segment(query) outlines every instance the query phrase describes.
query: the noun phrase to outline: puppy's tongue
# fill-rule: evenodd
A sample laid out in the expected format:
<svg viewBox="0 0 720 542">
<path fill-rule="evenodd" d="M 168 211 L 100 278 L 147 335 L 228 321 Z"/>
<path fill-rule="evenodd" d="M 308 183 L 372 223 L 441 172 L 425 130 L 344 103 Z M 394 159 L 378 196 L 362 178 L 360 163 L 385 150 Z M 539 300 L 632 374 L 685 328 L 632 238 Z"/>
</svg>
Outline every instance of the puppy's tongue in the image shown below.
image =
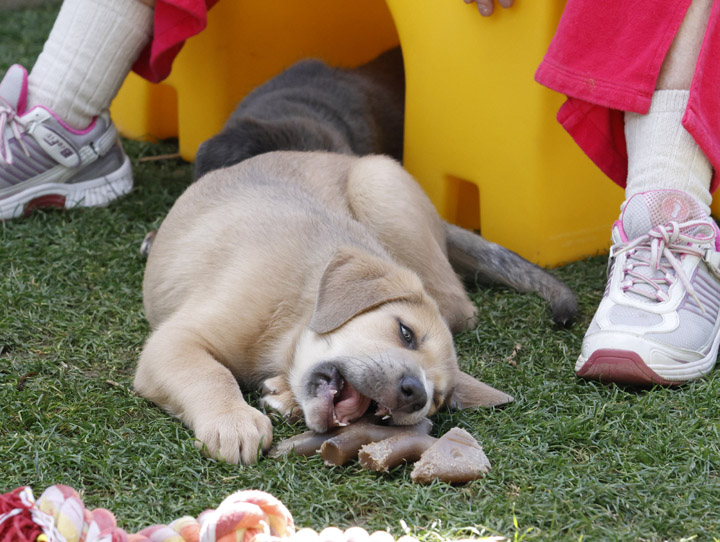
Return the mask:
<svg viewBox="0 0 720 542">
<path fill-rule="evenodd" d="M 370 404 L 371 399 L 359 393 L 349 382 L 345 381 L 344 385 L 337 395 L 334 404 L 335 419 L 342 424 L 346 424 L 356 420 L 362 416 L 367 410 Z"/>
</svg>

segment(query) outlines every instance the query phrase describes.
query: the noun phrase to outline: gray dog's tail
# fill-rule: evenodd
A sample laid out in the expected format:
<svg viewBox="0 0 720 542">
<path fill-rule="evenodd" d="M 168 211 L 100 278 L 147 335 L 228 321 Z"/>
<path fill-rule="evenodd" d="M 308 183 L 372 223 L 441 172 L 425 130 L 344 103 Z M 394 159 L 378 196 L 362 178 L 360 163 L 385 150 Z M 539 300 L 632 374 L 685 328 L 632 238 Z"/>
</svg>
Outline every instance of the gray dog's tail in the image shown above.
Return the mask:
<svg viewBox="0 0 720 542">
<path fill-rule="evenodd" d="M 563 283 L 538 266 L 526 260 L 515 253 L 499 245 L 488 241 L 479 235 L 446 222 L 445 227 L 449 259 L 454 269 L 463 279 L 470 280 L 476 279 L 481 281 L 504 285 L 521 292 L 533 292 L 538 294 L 550 303 L 554 321 L 561 325 L 568 325 L 577 313 L 577 300 L 575 294 Z"/>
</svg>

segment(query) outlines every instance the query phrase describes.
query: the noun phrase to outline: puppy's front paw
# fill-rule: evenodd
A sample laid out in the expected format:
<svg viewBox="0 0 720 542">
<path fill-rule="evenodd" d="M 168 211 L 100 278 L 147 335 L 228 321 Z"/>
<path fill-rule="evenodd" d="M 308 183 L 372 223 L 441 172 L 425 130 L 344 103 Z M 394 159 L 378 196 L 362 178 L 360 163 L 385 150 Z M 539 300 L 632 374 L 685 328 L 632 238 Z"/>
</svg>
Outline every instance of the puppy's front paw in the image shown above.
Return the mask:
<svg viewBox="0 0 720 542">
<path fill-rule="evenodd" d="M 249 464 L 256 462 L 259 450 L 268 451 L 272 441 L 272 426 L 269 418 L 251 406 L 244 405 L 224 413 L 209 413 L 195 425 L 195 433 L 198 440 L 195 445 L 212 458 L 234 464 L 240 463 Z"/>
<path fill-rule="evenodd" d="M 261 404 L 276 411 L 291 421 L 296 421 L 302 418 L 302 412 L 294 397 L 285 377 L 278 376 L 268 379 L 264 382 L 262 387 L 263 395 L 261 399 Z"/>
</svg>

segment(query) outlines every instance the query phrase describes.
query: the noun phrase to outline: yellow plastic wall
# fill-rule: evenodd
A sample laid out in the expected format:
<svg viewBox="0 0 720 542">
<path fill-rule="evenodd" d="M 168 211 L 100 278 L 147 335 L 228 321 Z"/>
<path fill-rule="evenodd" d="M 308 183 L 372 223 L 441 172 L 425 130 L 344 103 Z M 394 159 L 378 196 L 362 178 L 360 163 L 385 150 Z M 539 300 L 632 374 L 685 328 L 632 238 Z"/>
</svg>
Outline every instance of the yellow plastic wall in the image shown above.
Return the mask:
<svg viewBox="0 0 720 542">
<path fill-rule="evenodd" d="M 112 106 L 112 114 L 122 133 L 132 138 L 178 136 L 181 155 L 191 161 L 199 144 L 217 132 L 243 96 L 299 59 L 314 56 L 340 66 L 359 65 L 399 42 L 405 59 L 407 87 L 405 143 L 405 166 L 420 182 L 445 219 L 480 231 L 487 239 L 503 245 L 541 265 L 555 265 L 607 250 L 612 222 L 617 218 L 624 192 L 605 177 L 573 142 L 554 118 L 565 97 L 534 83 L 533 76 L 553 35 L 565 3 L 561 0 L 517 0 L 511 10 L 498 8 L 491 18 L 480 17 L 475 7 L 460 0 L 308 0 L 291 2 L 276 0 L 222 0 L 210 12 L 208 29 L 187 42 L 166 82 L 153 86 L 132 74 Z"/>
<path fill-rule="evenodd" d="M 461 0 L 408 2 L 404 0 L 388 0 L 403 47 L 407 84 L 405 166 L 416 177 L 446 219 L 469 228 L 479 228 L 485 238 L 508 247 L 540 265 L 555 265 L 601 251 L 609 247 L 611 223 L 618 217 L 623 191 L 606 178 L 572 141 L 554 117 L 565 98 L 535 83 L 533 77 L 558 24 L 564 1 L 519 0 L 507 11 L 498 7 L 490 19 L 481 17 L 474 5 L 465 5 Z"/>
</svg>

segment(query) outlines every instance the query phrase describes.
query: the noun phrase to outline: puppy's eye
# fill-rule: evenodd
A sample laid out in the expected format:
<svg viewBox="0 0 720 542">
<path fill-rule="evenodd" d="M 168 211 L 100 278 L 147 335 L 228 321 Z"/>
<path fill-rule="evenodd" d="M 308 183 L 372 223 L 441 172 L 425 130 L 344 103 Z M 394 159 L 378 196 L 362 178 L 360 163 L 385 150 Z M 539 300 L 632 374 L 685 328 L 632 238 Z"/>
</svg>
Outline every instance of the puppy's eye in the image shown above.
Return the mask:
<svg viewBox="0 0 720 542">
<path fill-rule="evenodd" d="M 399 325 L 399 333 L 400 337 L 406 345 L 410 348 L 416 348 L 416 341 L 414 331 L 400 322 Z"/>
</svg>

